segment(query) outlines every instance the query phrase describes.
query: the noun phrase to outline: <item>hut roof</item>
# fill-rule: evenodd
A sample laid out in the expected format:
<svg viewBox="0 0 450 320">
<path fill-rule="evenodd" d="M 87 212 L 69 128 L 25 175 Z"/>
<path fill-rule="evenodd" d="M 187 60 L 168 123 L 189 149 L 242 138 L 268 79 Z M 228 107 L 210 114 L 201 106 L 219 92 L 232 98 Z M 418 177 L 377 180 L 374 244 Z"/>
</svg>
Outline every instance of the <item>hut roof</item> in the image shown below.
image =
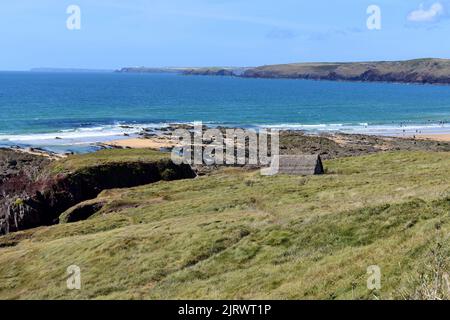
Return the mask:
<svg viewBox="0 0 450 320">
<path fill-rule="evenodd" d="M 278 160 L 278 173 L 282 174 L 299 175 L 310 175 L 323 174 L 324 170 L 320 155 L 310 155 L 304 154 L 302 155 L 275 155 L 272 160 L 272 166 L 276 165 L 276 161 Z"/>
</svg>

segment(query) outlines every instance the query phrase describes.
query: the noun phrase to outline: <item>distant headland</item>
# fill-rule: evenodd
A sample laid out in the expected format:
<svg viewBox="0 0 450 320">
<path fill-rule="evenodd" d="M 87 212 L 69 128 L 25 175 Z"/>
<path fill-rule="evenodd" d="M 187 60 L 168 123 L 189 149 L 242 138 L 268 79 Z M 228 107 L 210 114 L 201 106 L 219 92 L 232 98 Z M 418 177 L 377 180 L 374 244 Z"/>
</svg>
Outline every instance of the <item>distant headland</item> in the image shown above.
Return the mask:
<svg viewBox="0 0 450 320">
<path fill-rule="evenodd" d="M 28 71 L 32 72 L 36 72 L 55 73 L 110 73 L 114 71 L 115 70 L 103 69 L 95 69 L 75 68 L 51 68 L 41 67 L 39 68 L 33 68 Z"/>
<path fill-rule="evenodd" d="M 304 63 L 294 63 L 288 64 L 268 65 L 256 67 L 214 67 L 188 68 L 147 68 L 143 67 L 123 68 L 116 71 L 124 73 L 150 73 L 163 72 L 178 73 L 188 75 L 198 75 L 233 76 L 247 78 L 274 78 L 349 81 L 378 82 L 418 83 L 423 84 L 450 84 L 450 59 L 441 59 L 427 58 L 425 59 L 419 59 L 403 61 L 348 62 Z"/>
</svg>

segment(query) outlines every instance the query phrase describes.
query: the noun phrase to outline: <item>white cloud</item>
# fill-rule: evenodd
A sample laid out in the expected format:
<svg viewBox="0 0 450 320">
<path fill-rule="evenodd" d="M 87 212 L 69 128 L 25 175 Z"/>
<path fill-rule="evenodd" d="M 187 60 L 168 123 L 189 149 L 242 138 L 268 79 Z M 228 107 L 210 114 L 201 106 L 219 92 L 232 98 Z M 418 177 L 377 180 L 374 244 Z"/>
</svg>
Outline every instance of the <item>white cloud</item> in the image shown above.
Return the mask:
<svg viewBox="0 0 450 320">
<path fill-rule="evenodd" d="M 431 8 L 425 9 L 423 4 L 420 5 L 420 8 L 409 13 L 408 17 L 408 21 L 413 22 L 433 22 L 440 18 L 440 17 L 444 15 L 445 11 L 443 4 L 439 2 L 436 2 L 429 7 Z"/>
</svg>

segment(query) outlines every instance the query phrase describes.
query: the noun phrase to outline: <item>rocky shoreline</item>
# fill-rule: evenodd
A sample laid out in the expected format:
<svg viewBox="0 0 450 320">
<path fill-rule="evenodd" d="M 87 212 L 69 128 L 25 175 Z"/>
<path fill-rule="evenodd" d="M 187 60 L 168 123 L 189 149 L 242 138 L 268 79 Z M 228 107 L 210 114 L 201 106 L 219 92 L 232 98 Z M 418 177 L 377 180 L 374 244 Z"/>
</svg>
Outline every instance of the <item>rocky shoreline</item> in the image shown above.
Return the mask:
<svg viewBox="0 0 450 320">
<path fill-rule="evenodd" d="M 356 156 L 384 151 L 406 150 L 411 151 L 418 151 L 422 150 L 431 151 L 450 151 L 450 145 L 449 136 L 445 135 L 436 135 L 435 139 L 433 135 L 422 136 L 418 134 L 415 136 L 395 137 L 358 134 L 336 133 L 328 133 L 312 134 L 307 132 L 296 130 L 282 130 L 280 133 L 280 154 L 286 154 L 307 153 L 305 154 L 318 153 L 325 159 L 330 159 L 349 156 Z M 132 149 L 147 148 L 162 151 L 170 151 L 178 142 L 172 138 L 172 133 L 177 129 L 184 129 L 193 132 L 194 126 L 187 124 L 171 124 L 161 132 L 157 134 L 144 130 L 136 137 L 117 140 L 102 144 L 103 147 L 110 148 L 117 148 Z M 225 135 L 225 130 L 235 128 L 221 127 L 217 128 Z M 203 130 L 210 129 L 204 125 Z"/>
</svg>

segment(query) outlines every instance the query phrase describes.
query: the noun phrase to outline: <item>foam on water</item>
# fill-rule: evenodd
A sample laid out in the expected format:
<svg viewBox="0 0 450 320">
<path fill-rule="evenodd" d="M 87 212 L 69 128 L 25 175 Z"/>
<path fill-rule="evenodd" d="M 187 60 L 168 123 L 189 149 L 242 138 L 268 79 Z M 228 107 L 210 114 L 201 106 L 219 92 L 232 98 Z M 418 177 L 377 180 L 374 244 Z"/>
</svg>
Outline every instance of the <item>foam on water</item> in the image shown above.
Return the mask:
<svg viewBox="0 0 450 320">
<path fill-rule="evenodd" d="M 142 129 L 151 127 L 156 130 L 164 126 L 162 124 L 146 125 L 128 124 L 130 125 L 123 124 L 119 125 L 110 125 L 91 127 L 72 129 L 66 129 L 56 132 L 52 132 L 32 134 L 18 134 L 14 135 L 8 134 L 0 134 L 0 147 L 18 146 L 23 147 L 35 147 L 59 153 L 70 152 L 75 152 L 75 153 L 92 151 L 98 148 L 92 148 L 100 143 L 132 137 L 136 136 Z"/>
<path fill-rule="evenodd" d="M 280 130 L 299 130 L 313 133 L 328 132 L 330 133 L 335 132 L 373 135 L 396 136 L 416 134 L 450 134 L 450 123 L 413 124 L 405 124 L 381 125 L 365 123 L 362 123 L 357 125 L 341 124 L 321 124 L 315 125 L 293 124 L 284 124 L 264 125 L 259 127 L 279 129 Z"/>
</svg>

